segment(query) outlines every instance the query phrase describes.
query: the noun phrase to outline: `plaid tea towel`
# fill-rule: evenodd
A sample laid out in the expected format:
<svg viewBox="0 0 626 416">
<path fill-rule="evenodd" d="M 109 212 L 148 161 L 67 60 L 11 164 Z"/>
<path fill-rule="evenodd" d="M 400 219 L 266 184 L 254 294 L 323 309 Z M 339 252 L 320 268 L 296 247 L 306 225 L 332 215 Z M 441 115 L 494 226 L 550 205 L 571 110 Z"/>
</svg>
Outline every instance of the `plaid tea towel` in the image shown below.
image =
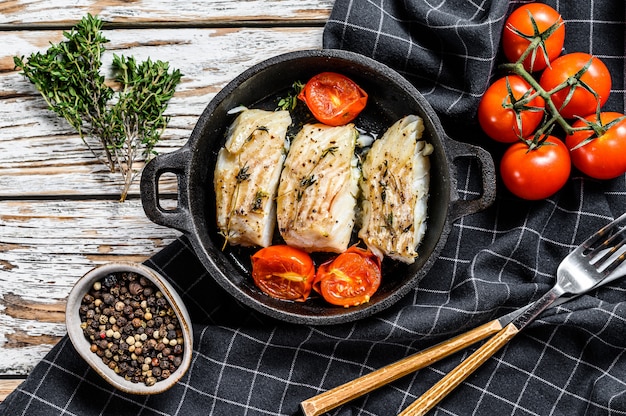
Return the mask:
<svg viewBox="0 0 626 416">
<path fill-rule="evenodd" d="M 299 415 L 299 402 L 469 329 L 536 299 L 553 285 L 556 268 L 561 259 L 587 236 L 626 210 L 626 177 L 596 182 L 574 170 L 565 188 L 549 199 L 528 203 L 512 196 L 498 183 L 498 198 L 490 209 L 455 221 L 442 254 L 418 287 L 392 307 L 372 317 L 353 323 L 323 327 L 288 324 L 271 320 L 240 305 L 217 286 L 195 256 L 184 236 L 146 262 L 171 280 L 189 307 L 194 325 L 194 354 L 190 370 L 173 389 L 155 396 L 132 396 L 109 387 L 81 360 L 66 337 L 38 364 L 23 384 L 0 405 L 1 415 Z M 626 282 L 620 280 L 547 312 L 488 361 L 433 410 L 432 415 L 626 415 Z M 490 142 L 477 127 L 475 110 L 501 59 L 500 36 L 506 15 L 524 1 L 480 0 L 337 0 L 324 31 L 324 47 L 353 50 L 388 64 L 414 83 L 437 111 L 448 134 L 455 139 L 488 147 L 497 161 L 504 148 Z M 609 0 L 546 0 L 563 15 L 566 25 L 565 52 L 586 51 L 603 59 L 614 78 L 607 110 L 624 112 L 626 15 L 624 1 Z M 394 415 L 404 409 L 477 347 L 472 347 L 331 411 L 330 415 Z M 475 166 L 459 163 L 459 193 L 470 199 L 480 193 Z"/>
</svg>

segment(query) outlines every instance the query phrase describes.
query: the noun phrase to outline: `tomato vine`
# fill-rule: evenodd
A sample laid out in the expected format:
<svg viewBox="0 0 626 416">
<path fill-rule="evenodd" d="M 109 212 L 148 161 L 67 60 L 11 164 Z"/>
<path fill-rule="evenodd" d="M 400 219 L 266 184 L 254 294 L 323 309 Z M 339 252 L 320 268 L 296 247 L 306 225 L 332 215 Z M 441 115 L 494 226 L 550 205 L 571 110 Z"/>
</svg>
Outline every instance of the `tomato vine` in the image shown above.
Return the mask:
<svg viewBox="0 0 626 416">
<path fill-rule="evenodd" d="M 608 99 L 611 88 L 611 76 L 607 67 L 598 57 L 582 52 L 562 53 L 565 30 L 564 20 L 558 12 L 549 6 L 541 3 L 529 3 L 519 7 L 507 19 L 502 36 L 502 48 L 507 61 L 497 67 L 504 75 L 489 86 L 479 105 L 478 120 L 484 132 L 493 139 L 505 143 L 522 142 L 530 156 L 526 158 L 519 158 L 516 163 L 531 165 L 531 169 L 514 165 L 509 162 L 500 166 L 502 177 L 510 177 L 511 168 L 518 174 L 528 175 L 528 180 L 505 181 L 505 185 L 515 195 L 529 200 L 527 187 L 545 187 L 540 182 L 551 181 L 550 172 L 557 171 L 555 182 L 560 184 L 565 173 L 569 174 L 571 164 L 587 175 L 597 179 L 613 178 L 626 172 L 626 116 L 620 113 L 612 113 L 609 118 L 601 109 Z M 531 153 L 546 145 L 555 146 L 556 135 L 567 142 L 568 152 L 561 152 L 560 159 L 549 166 L 544 162 L 538 164 L 531 160 L 540 157 L 539 153 Z M 533 169 L 541 169 L 545 176 L 530 173 Z M 551 193 L 545 193 L 547 197 L 561 188 L 561 184 Z M 570 159 L 572 153 L 577 152 L 576 157 Z M 609 145 L 613 152 L 605 150 Z M 578 140 L 570 140 L 575 135 Z M 500 85 L 506 85 L 506 90 Z M 557 127 L 563 131 L 559 133 Z"/>
</svg>

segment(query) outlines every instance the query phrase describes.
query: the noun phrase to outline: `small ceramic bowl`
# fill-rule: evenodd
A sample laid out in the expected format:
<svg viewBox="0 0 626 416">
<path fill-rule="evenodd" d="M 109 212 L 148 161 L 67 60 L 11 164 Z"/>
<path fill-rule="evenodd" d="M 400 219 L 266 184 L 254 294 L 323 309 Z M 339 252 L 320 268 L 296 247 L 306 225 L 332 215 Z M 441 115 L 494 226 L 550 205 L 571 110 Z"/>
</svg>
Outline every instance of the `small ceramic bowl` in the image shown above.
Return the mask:
<svg viewBox="0 0 626 416">
<path fill-rule="evenodd" d="M 69 295 L 66 307 L 66 320 L 67 332 L 74 347 L 83 359 L 101 376 L 109 383 L 118 389 L 127 393 L 143 395 L 157 394 L 165 391 L 171 387 L 183 376 L 190 366 L 193 347 L 193 338 L 189 315 L 180 297 L 168 281 L 152 269 L 142 264 L 120 262 L 107 264 L 94 268 L 77 281 Z M 141 382 L 135 382 L 127 380 L 106 365 L 100 356 L 91 351 L 92 342 L 86 338 L 81 327 L 81 318 L 79 312 L 84 295 L 90 291 L 96 282 L 102 282 L 105 277 L 124 272 L 132 272 L 144 277 L 154 284 L 171 306 L 179 322 L 182 333 L 183 343 L 182 361 L 176 370 L 172 372 L 170 376 L 151 385 Z M 122 334 L 123 338 L 135 334 Z"/>
</svg>

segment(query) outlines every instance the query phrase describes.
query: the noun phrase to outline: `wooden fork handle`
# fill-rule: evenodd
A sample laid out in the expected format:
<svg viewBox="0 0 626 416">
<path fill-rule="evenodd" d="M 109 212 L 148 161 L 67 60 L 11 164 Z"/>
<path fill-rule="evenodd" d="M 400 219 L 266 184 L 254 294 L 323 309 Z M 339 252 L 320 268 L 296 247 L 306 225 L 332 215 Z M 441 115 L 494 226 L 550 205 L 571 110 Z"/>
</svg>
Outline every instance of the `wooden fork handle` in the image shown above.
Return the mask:
<svg viewBox="0 0 626 416">
<path fill-rule="evenodd" d="M 460 364 L 403 411 L 398 416 L 413 416 L 424 415 L 459 385 L 463 381 L 484 363 L 488 359 L 500 349 L 513 337 L 520 331 L 512 322 L 496 334 Z"/>
<path fill-rule="evenodd" d="M 429 365 L 485 338 L 500 331 L 502 327 L 496 319 L 476 328 L 422 351 L 409 356 L 401 360 L 381 368 L 356 379 L 301 402 L 301 407 L 305 416 L 318 416 L 367 393 L 395 380 Z"/>
</svg>

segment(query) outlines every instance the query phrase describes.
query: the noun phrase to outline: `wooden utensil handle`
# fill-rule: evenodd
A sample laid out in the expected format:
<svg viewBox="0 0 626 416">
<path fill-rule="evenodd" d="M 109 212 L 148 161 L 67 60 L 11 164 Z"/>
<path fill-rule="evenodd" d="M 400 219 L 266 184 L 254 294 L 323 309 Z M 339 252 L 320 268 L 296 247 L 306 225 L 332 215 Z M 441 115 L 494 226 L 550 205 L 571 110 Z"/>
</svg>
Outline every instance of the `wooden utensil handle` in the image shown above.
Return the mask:
<svg viewBox="0 0 626 416">
<path fill-rule="evenodd" d="M 513 324 L 509 324 L 495 335 L 443 378 L 403 411 L 398 416 L 413 416 L 424 415 L 459 385 L 464 380 L 483 364 L 487 360 L 501 348 L 514 336 L 520 331 Z"/>
<path fill-rule="evenodd" d="M 425 367 L 462 349 L 500 331 L 502 327 L 498 321 L 494 320 L 462 334 L 391 364 L 344 384 L 301 402 L 301 407 L 305 416 L 318 416 L 324 413 L 410 373 Z"/>
</svg>

